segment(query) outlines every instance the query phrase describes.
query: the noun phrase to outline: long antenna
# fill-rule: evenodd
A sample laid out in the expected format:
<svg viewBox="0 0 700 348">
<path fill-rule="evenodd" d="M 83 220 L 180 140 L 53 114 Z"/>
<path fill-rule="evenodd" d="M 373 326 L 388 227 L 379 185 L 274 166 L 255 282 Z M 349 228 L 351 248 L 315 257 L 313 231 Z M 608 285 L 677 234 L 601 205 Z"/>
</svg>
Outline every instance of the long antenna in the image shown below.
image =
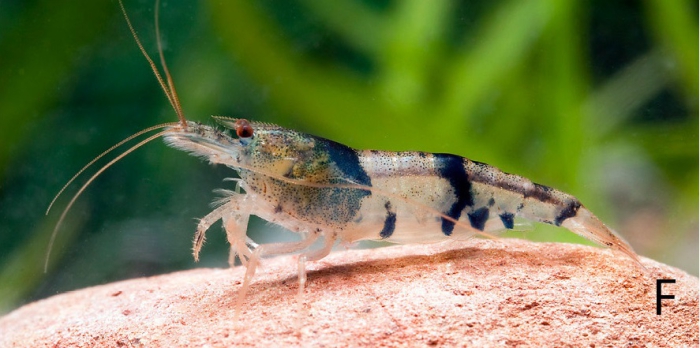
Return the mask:
<svg viewBox="0 0 700 348">
<path fill-rule="evenodd" d="M 88 180 L 71 199 L 63 211 L 52 233 L 46 255 L 45 254 L 44 272 L 46 272 L 48 268 L 48 264 L 53 245 L 58 231 L 68 212 L 78 198 L 84 191 L 98 176 L 115 163 L 145 144 L 167 133 L 169 130 L 165 130 L 150 136 L 144 140 L 141 141 L 116 157 L 102 167 L 92 176 Z M 175 125 L 175 123 L 170 123 L 149 128 L 149 131 L 154 129 L 163 128 Z M 143 131 L 138 133 L 139 136 Z M 134 137 L 133 136 L 128 138 L 130 139 Z"/>
<path fill-rule="evenodd" d="M 74 182 L 76 178 L 97 161 L 117 148 L 128 142 L 133 139 L 143 134 L 151 131 L 157 129 L 163 128 L 169 126 L 178 125 L 175 123 L 166 123 L 147 128 L 136 133 L 124 139 L 103 152 L 92 160 L 77 172 L 61 189 L 54 197 L 48 207 L 45 214 L 47 215 L 58 198 L 72 182 Z"/>
</svg>

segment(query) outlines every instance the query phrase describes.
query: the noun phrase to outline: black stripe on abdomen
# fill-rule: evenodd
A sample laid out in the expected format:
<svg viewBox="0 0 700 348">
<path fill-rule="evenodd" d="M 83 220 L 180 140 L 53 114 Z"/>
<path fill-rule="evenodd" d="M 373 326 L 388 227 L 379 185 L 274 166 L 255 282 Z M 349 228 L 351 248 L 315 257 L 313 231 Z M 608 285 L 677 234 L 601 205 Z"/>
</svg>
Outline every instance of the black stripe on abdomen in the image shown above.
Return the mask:
<svg viewBox="0 0 700 348">
<path fill-rule="evenodd" d="M 513 229 L 514 225 L 514 214 L 507 212 L 505 212 L 499 215 L 499 216 L 503 224 L 506 229 Z"/>
<path fill-rule="evenodd" d="M 574 199 L 569 201 L 566 207 L 560 211 L 560 213 L 555 217 L 554 224 L 559 227 L 563 222 L 565 220 L 572 217 L 576 216 L 579 209 L 582 205 L 578 200 Z"/>
<path fill-rule="evenodd" d="M 473 198 L 471 192 L 471 184 L 467 173 L 464 166 L 464 159 L 458 156 L 449 154 L 435 154 L 434 157 L 436 170 L 439 176 L 447 180 L 453 189 L 456 200 L 445 214 L 455 220 L 459 219 L 463 210 L 468 206 L 473 205 Z M 446 236 L 450 236 L 453 232 L 455 223 L 442 217 L 442 231 Z"/>
<path fill-rule="evenodd" d="M 482 231 L 484 230 L 485 224 L 488 219 L 489 215 L 489 209 L 486 207 L 482 207 L 468 214 L 468 216 L 471 226 L 476 229 Z"/>
<path fill-rule="evenodd" d="M 380 232 L 380 238 L 385 239 L 391 237 L 395 229 L 396 223 L 396 213 L 392 211 L 392 205 L 388 200 L 385 205 L 386 211 L 387 209 L 387 214 L 385 219 L 383 228 Z"/>
</svg>

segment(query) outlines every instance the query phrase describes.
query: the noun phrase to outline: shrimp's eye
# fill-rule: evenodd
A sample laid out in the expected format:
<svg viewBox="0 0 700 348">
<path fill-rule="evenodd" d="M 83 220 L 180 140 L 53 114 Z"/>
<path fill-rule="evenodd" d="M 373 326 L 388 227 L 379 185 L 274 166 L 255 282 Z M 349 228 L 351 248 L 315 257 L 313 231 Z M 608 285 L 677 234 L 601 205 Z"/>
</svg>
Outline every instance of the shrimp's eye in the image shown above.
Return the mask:
<svg viewBox="0 0 700 348">
<path fill-rule="evenodd" d="M 240 119 L 236 121 L 234 126 L 236 133 L 239 138 L 249 138 L 253 136 L 253 128 L 247 120 L 243 119 Z"/>
</svg>

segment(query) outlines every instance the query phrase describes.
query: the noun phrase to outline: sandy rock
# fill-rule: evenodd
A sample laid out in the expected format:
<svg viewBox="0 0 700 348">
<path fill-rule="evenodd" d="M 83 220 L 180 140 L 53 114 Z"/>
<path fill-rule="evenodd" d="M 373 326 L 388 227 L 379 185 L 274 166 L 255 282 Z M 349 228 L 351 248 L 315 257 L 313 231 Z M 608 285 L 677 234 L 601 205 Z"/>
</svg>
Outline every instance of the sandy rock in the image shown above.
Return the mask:
<svg viewBox="0 0 700 348">
<path fill-rule="evenodd" d="M 542 244 L 519 240 L 502 239 L 496 241 L 484 240 L 337 252 L 318 262 L 309 264 L 308 282 L 303 305 L 297 303 L 296 257 L 284 256 L 264 261 L 247 296 L 241 320 L 234 322 L 236 294 L 245 269 L 202 269 L 118 282 L 62 294 L 21 307 L 0 319 L 0 347 L 55 347 L 252 346 L 373 346 L 698 346 L 698 279 L 679 270 L 648 259 L 642 261 L 651 274 L 643 274 L 630 259 L 607 250 L 568 244 Z M 663 284 L 663 294 L 673 294 L 675 299 L 663 300 L 662 315 L 656 315 L 656 278 L 676 279 L 676 284 Z"/>
</svg>

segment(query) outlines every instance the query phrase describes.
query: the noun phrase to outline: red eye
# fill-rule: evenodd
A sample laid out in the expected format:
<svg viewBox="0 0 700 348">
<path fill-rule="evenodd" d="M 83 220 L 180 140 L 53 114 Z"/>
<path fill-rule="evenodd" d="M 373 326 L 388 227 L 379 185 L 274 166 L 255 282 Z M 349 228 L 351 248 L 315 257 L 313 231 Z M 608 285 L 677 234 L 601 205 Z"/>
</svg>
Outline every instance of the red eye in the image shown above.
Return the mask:
<svg viewBox="0 0 700 348">
<path fill-rule="evenodd" d="M 247 120 L 243 119 L 238 119 L 235 123 L 234 127 L 236 131 L 237 136 L 240 138 L 249 138 L 253 136 L 253 128 Z"/>
</svg>

